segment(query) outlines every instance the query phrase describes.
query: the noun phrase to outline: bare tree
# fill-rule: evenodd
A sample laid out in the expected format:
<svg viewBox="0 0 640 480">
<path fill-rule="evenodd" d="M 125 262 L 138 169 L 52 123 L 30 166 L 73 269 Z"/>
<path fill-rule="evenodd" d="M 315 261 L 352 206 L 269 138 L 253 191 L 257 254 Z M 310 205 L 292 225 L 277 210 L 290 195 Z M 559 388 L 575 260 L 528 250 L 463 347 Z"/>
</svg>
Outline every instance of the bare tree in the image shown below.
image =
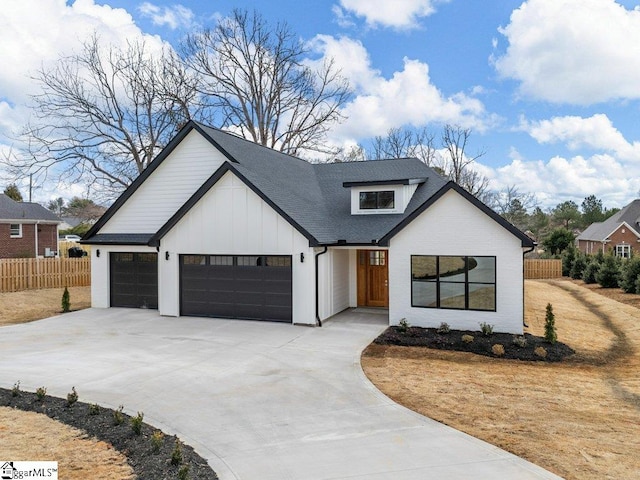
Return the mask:
<svg viewBox="0 0 640 480">
<path fill-rule="evenodd" d="M 175 54 L 169 51 L 153 56 L 144 42 L 132 43 L 123 49 L 101 45 L 98 37 L 94 35 L 84 43 L 81 52 L 70 56 L 61 57 L 54 68 L 40 70 L 35 78 L 43 91 L 33 97 L 33 122 L 26 126 L 20 139 L 24 148 L 7 156 L 4 161 L 15 178 L 32 172 L 41 184 L 48 177 L 53 177 L 62 183 L 83 183 L 108 197 L 113 196 L 130 184 L 144 169 L 175 133 L 179 127 L 191 118 L 197 98 L 196 78 L 187 72 Z"/>
<path fill-rule="evenodd" d="M 419 130 L 407 128 L 390 128 L 385 137 L 379 136 L 374 137 L 371 151 L 369 157 L 373 159 L 390 158 L 404 158 L 413 157 L 418 158 L 423 161 L 426 165 L 430 166 L 434 165 L 435 155 L 435 135 L 425 128 Z"/>
<path fill-rule="evenodd" d="M 529 211 L 535 209 L 538 205 L 538 201 L 534 193 L 527 193 L 521 192 L 514 184 L 492 194 L 490 205 L 495 211 L 508 221 L 522 230 L 529 228 Z"/>
<path fill-rule="evenodd" d="M 243 136 L 257 143 L 294 155 L 303 150 L 326 152 L 325 136 L 330 127 L 342 119 L 340 108 L 348 99 L 350 92 L 348 84 L 330 59 L 317 69 L 302 63 L 308 51 L 297 35 L 284 23 L 279 23 L 272 29 L 259 13 L 235 9 L 231 17 L 220 20 L 216 27 L 190 35 L 182 46 L 189 66 L 203 78 L 202 93 L 209 99 L 219 126 L 238 129 Z"/>
<path fill-rule="evenodd" d="M 442 147 L 446 150 L 447 154 L 444 158 L 440 167 L 447 177 L 452 180 L 478 198 L 486 203 L 490 200 L 489 181 L 485 176 L 473 169 L 473 165 L 477 159 L 485 155 L 485 150 L 478 151 L 475 155 L 469 155 L 467 151 L 467 145 L 472 133 L 471 129 L 448 124 L 443 129 L 441 137 Z"/>
</svg>

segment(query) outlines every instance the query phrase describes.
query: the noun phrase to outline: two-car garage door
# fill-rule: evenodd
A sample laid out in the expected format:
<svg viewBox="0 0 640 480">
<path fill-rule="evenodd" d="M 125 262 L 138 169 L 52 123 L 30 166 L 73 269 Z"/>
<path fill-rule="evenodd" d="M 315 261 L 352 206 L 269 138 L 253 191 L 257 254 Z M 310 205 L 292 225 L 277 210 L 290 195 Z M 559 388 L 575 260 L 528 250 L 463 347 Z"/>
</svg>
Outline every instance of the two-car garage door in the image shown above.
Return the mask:
<svg viewBox="0 0 640 480">
<path fill-rule="evenodd" d="M 292 322 L 292 279 L 291 256 L 231 255 L 180 255 L 180 289 L 181 315 L 204 316 L 288 322 Z"/>
</svg>

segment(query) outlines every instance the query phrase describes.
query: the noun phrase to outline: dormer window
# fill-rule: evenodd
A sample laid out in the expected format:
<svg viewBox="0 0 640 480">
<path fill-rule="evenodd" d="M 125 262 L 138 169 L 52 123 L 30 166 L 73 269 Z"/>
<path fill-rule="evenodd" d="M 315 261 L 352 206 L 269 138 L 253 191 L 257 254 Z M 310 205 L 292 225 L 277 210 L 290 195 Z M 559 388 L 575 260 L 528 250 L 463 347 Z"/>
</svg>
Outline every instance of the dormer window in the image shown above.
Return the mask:
<svg viewBox="0 0 640 480">
<path fill-rule="evenodd" d="M 343 182 L 343 187 L 351 189 L 351 213 L 354 215 L 403 214 L 418 186 L 426 182 L 427 178 L 417 178 L 415 179 L 379 180 L 369 180 L 349 181 Z"/>
<path fill-rule="evenodd" d="M 362 191 L 359 195 L 359 208 L 362 210 L 378 210 L 395 209 L 395 191 L 391 190 L 386 190 L 384 191 Z"/>
</svg>

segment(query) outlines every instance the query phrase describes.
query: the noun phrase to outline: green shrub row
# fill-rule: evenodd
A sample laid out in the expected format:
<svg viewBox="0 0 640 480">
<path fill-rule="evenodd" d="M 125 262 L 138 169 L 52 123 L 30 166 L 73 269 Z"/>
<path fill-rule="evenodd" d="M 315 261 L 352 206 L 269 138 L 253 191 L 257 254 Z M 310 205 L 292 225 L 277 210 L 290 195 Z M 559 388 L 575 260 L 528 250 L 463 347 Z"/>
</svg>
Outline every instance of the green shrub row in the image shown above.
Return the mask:
<svg viewBox="0 0 640 480">
<path fill-rule="evenodd" d="M 610 254 L 604 255 L 601 251 L 593 255 L 588 255 L 581 252 L 574 247 L 568 247 L 562 255 L 563 275 L 576 279 L 580 279 L 589 284 L 597 283 L 604 288 L 621 288 L 627 293 L 640 293 L 640 256 L 633 256 L 629 258 L 623 258 Z"/>
</svg>

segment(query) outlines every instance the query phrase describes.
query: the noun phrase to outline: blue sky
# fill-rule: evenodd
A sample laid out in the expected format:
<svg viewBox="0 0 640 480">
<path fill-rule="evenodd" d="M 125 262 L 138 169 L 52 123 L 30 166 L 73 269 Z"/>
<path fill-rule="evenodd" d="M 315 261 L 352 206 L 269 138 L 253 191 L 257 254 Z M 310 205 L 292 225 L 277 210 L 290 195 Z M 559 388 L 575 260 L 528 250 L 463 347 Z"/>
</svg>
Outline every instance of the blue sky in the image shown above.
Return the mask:
<svg viewBox="0 0 640 480">
<path fill-rule="evenodd" d="M 473 129 L 469 152 L 486 151 L 476 167 L 490 179 L 494 190 L 514 185 L 522 192 L 534 192 L 543 207 L 551 207 L 564 200 L 580 201 L 593 193 L 609 207 L 622 206 L 640 195 L 640 133 L 638 129 L 640 108 L 640 9 L 638 1 L 589 0 L 494 0 L 487 2 L 472 0 L 313 0 L 232 1 L 23 0 L 6 5 L 0 13 L 0 58 L 4 67 L 0 73 L 0 148 L 6 152 L 11 146 L 10 136 L 29 118 L 28 95 L 34 88 L 27 78 L 32 71 L 77 48 L 83 38 L 96 29 L 103 38 L 120 44 L 128 38 L 144 37 L 153 42 L 176 45 L 188 31 L 213 24 L 236 7 L 259 10 L 270 22 L 285 21 L 313 48 L 314 59 L 332 55 L 354 88 L 354 97 L 344 110 L 347 120 L 332 131 L 330 140 L 337 145 L 366 144 L 373 135 L 383 135 L 389 128 L 406 126 L 425 127 L 439 133 L 444 123 L 457 124 Z M 79 185 L 38 193 L 43 197 L 83 193 Z"/>
</svg>

